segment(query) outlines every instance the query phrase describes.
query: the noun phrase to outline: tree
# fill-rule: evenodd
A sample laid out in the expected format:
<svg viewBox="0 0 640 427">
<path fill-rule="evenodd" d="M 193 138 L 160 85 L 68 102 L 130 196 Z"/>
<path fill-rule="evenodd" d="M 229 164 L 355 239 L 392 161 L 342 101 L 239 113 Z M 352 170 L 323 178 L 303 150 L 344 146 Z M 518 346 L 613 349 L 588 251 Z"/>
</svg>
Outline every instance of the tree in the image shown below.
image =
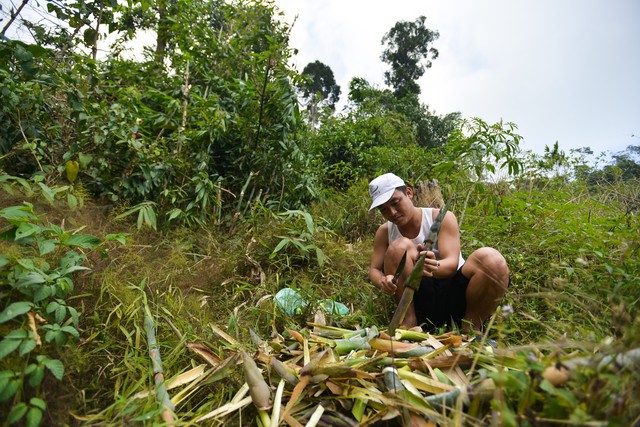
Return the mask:
<svg viewBox="0 0 640 427">
<path fill-rule="evenodd" d="M 333 72 L 330 67 L 317 60 L 306 65 L 302 73 L 303 79 L 300 86 L 302 94 L 306 101 L 308 111 L 310 112 L 313 126 L 317 123 L 319 114 L 318 109 L 318 105 L 324 105 L 332 111 L 336 110 L 334 105 L 338 102 L 341 90 L 339 85 L 336 84 Z"/>
<path fill-rule="evenodd" d="M 408 95 L 400 99 L 389 89 L 378 89 L 362 78 L 356 77 L 350 82 L 349 93 L 350 106 L 358 110 L 365 115 L 392 114 L 398 117 L 403 117 L 405 121 L 411 123 L 412 130 L 411 134 L 415 138 L 415 142 L 422 147 L 432 148 L 444 146 L 448 139 L 449 134 L 455 129 L 460 116 L 459 112 L 450 113 L 443 116 L 437 115 L 429 110 L 428 106 L 421 103 L 416 95 Z"/>
<path fill-rule="evenodd" d="M 306 127 L 300 116 L 297 90 L 301 75 L 290 67 L 289 28 L 274 16 L 274 6 L 263 2 L 243 1 L 232 4 L 218 0 L 150 0 L 138 8 L 116 10 L 126 18 L 115 23 L 111 16 L 112 8 L 101 9 L 104 0 L 90 0 L 96 7 L 86 11 L 83 3 L 52 9 L 62 16 L 68 16 L 69 25 L 60 25 L 65 37 L 59 40 L 42 33 L 53 42 L 51 51 L 36 45 L 0 40 L 0 132 L 0 165 L 7 172 L 26 178 L 37 173 L 52 182 L 59 178 L 61 169 L 67 160 L 80 162 L 79 180 L 93 196 L 131 205 L 157 206 L 158 217 L 190 223 L 237 218 L 257 202 L 279 209 L 297 208 L 315 197 L 315 177 L 307 152 L 298 145 L 297 133 Z M 98 30 L 107 28 L 124 41 L 134 39 L 143 28 L 155 28 L 159 25 L 154 6 L 161 2 L 168 7 L 166 42 L 151 41 L 142 46 L 146 60 L 123 59 L 117 50 L 105 58 L 94 59 L 85 47 L 94 48 Z"/>
<path fill-rule="evenodd" d="M 414 22 L 400 21 L 382 38 L 382 44 L 388 45 L 380 58 L 391 66 L 391 70 L 385 73 L 385 83 L 394 88 L 397 98 L 403 98 L 408 95 L 417 96 L 421 91 L 416 81 L 423 75 L 426 69 L 432 66 L 431 60 L 438 58 L 438 50 L 430 46 L 439 36 L 439 32 L 428 29 L 425 24 L 426 16 L 420 16 Z"/>
</svg>

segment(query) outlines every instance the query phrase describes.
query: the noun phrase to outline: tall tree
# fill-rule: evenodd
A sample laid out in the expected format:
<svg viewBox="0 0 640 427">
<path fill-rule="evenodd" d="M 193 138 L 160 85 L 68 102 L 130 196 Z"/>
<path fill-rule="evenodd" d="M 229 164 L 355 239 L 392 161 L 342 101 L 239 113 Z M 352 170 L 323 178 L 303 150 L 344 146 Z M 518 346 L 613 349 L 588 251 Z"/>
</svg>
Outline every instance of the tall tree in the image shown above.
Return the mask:
<svg viewBox="0 0 640 427">
<path fill-rule="evenodd" d="M 420 16 L 414 22 L 400 21 L 382 38 L 382 43 L 387 45 L 380 58 L 391 66 L 391 70 L 385 73 L 385 83 L 394 88 L 397 98 L 403 98 L 408 95 L 416 96 L 421 92 L 417 81 L 424 73 L 426 69 L 432 66 L 431 60 L 438 58 L 438 50 L 430 46 L 439 37 L 439 33 L 426 27 L 426 16 Z"/>
<path fill-rule="evenodd" d="M 319 116 L 318 106 L 322 105 L 328 107 L 331 111 L 335 111 L 335 105 L 339 100 L 341 89 L 336 83 L 332 69 L 327 65 L 317 60 L 306 65 L 302 73 L 303 79 L 300 86 L 302 94 L 305 99 L 308 111 L 310 112 L 313 125 L 317 123 Z"/>
</svg>

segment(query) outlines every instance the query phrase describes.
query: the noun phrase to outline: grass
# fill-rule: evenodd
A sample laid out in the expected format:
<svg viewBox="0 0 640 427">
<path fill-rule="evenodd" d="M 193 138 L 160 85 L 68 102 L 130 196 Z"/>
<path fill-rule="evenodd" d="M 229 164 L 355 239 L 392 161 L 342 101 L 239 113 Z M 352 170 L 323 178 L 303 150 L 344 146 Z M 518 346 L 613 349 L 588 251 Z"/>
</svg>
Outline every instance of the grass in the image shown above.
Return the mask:
<svg viewBox="0 0 640 427">
<path fill-rule="evenodd" d="M 90 204 L 76 211 L 40 204 L 36 207 L 51 223 L 88 226 L 84 231 L 99 236 L 114 232 L 130 231 L 127 244 L 111 248 L 106 258 L 91 258 L 92 274 L 77 274 L 75 291 L 70 301 L 80 312 L 81 341 L 58 354 L 67 368 L 62 386 L 51 381 L 42 386 L 50 406 L 44 420 L 46 425 L 153 425 L 161 423 L 161 408 L 152 397 L 134 398 L 154 383 L 143 324 L 143 302 L 146 297 L 155 321 L 165 377 L 169 379 L 206 361 L 187 346 L 188 342 L 204 344 L 220 359 L 228 357 L 233 346 L 213 331 L 211 324 L 231 335 L 244 350 L 256 350 L 249 329 L 266 339 L 284 333 L 286 326 L 298 330 L 314 313 L 307 312 L 295 319 L 284 318 L 273 305 L 273 295 L 285 285 L 297 289 L 311 302 L 329 298 L 346 304 L 352 312 L 343 318 L 328 319 L 343 327 L 385 326 L 394 309 L 390 299 L 377 292 L 368 282 L 367 271 L 373 235 L 380 217 L 361 214 L 367 210 L 365 198 L 355 199 L 356 189 L 352 193 L 308 210 L 316 224 L 327 230 L 314 234 L 310 243 L 322 250 L 328 260 L 323 266 L 303 251 L 286 251 L 270 256 L 284 231 L 296 230 L 296 223 L 280 221 L 262 209 L 231 230 L 212 228 L 208 230 L 179 229 L 161 233 L 149 229 L 135 230 L 133 224 L 115 220 L 103 208 Z M 638 347 L 640 340 L 638 301 L 640 266 L 637 211 L 629 211 L 624 199 L 625 188 L 593 192 L 578 186 L 548 184 L 542 191 L 527 187 L 522 190 L 488 187 L 459 192 L 465 197 L 454 198 L 451 209 L 462 218 L 463 253 L 484 245 L 497 247 L 508 259 L 512 275 L 512 287 L 502 304 L 514 310 L 497 310 L 489 336 L 516 352 L 515 369 L 478 370 L 495 378 L 498 389 L 490 406 L 464 418 L 466 425 L 481 425 L 493 419 L 504 425 L 583 423 L 627 425 L 637 420 L 639 387 L 629 374 L 637 376 L 639 368 L 579 369 L 565 387 L 550 387 L 540 379 L 543 367 L 573 355 L 605 355 Z M 232 366 L 219 378 L 208 378 L 189 398 L 177 405 L 177 425 L 193 425 L 195 419 L 229 402 L 244 381 L 241 370 Z M 245 425 L 255 423 L 255 412 L 249 409 L 235 413 L 218 425 Z M 17 199 L 5 198 L 1 204 L 6 207 Z"/>
</svg>

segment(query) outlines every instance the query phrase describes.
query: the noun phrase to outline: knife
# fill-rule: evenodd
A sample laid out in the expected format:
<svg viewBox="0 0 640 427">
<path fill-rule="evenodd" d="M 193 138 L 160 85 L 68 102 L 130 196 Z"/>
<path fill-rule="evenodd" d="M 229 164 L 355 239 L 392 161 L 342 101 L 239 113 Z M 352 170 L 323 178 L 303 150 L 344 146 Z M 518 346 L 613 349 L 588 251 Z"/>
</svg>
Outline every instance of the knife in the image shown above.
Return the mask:
<svg viewBox="0 0 640 427">
<path fill-rule="evenodd" d="M 423 246 L 430 244 L 429 248 L 417 261 L 408 279 L 404 284 L 404 290 L 388 329 L 390 335 L 393 336 L 397 327 L 403 321 L 407 311 L 412 302 L 413 296 L 415 292 L 419 287 L 423 276 L 423 270 L 427 251 L 435 251 L 438 258 L 438 253 L 434 250 L 437 242 L 442 221 L 447 211 L 446 205 L 440 211 L 430 229 L 429 233 L 423 242 Z"/>
<path fill-rule="evenodd" d="M 398 279 L 404 270 L 406 264 L 407 252 L 405 251 L 398 266 L 392 280 L 392 284 L 396 284 Z"/>
</svg>

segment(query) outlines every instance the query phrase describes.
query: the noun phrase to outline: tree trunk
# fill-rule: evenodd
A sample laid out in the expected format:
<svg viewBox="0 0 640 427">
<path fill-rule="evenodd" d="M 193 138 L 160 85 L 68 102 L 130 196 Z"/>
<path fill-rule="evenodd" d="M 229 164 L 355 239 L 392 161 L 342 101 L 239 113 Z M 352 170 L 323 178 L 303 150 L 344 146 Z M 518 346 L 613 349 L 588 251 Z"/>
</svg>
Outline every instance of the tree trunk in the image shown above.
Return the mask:
<svg viewBox="0 0 640 427">
<path fill-rule="evenodd" d="M 161 70 L 164 65 L 164 61 L 166 54 L 166 50 L 168 42 L 169 32 L 168 28 L 169 24 L 167 20 L 167 5 L 165 0 L 158 0 L 158 17 L 157 36 L 155 56 L 155 60 Z"/>
</svg>

